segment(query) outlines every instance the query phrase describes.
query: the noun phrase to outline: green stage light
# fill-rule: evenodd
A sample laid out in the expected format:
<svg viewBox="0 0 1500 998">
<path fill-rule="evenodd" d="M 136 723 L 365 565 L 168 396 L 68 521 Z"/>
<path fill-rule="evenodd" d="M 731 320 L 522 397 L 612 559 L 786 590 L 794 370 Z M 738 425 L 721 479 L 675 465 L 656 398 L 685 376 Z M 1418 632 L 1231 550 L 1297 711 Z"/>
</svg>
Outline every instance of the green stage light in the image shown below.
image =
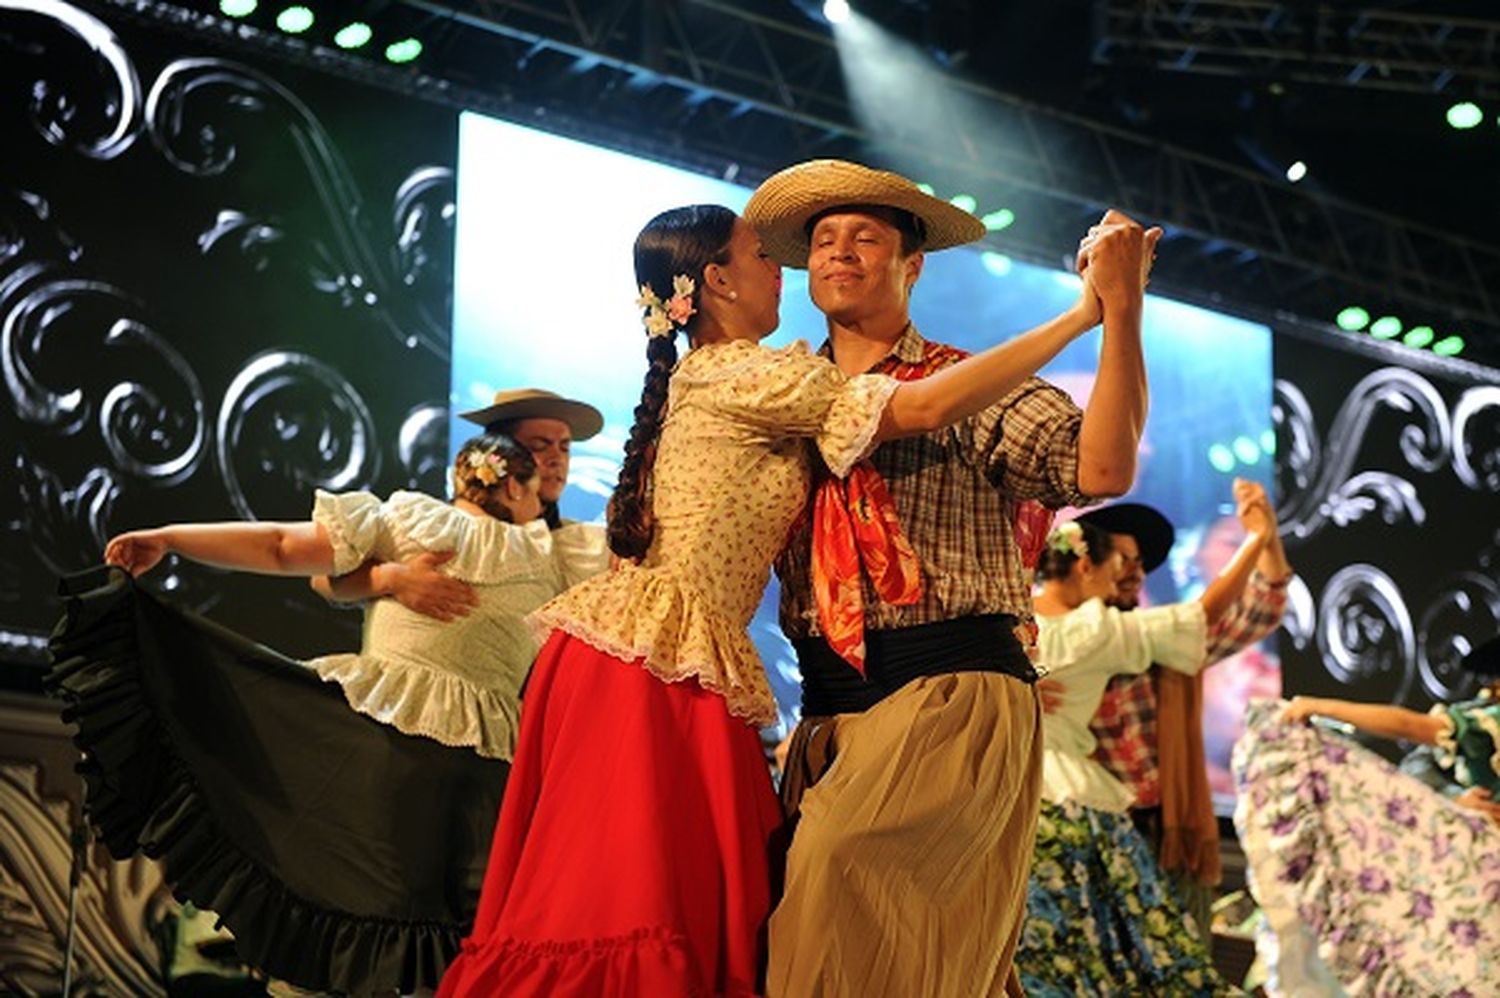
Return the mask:
<svg viewBox="0 0 1500 998">
<path fill-rule="evenodd" d="M 277 15 L 276 22 L 277 27 L 287 33 L 295 34 L 304 32 L 313 25 L 315 18 L 311 9 L 305 6 L 296 5 L 285 8 Z"/>
<path fill-rule="evenodd" d="M 1358 306 L 1349 306 L 1340 311 L 1336 318 L 1336 323 L 1341 329 L 1352 332 L 1362 330 L 1370 321 L 1370 315 L 1366 310 Z"/>
<path fill-rule="evenodd" d="M 1274 430 L 1269 429 L 1262 432 L 1260 439 L 1260 448 L 1266 454 L 1274 454 L 1276 449 L 1276 439 Z"/>
<path fill-rule="evenodd" d="M 1417 326 L 1408 331 L 1403 340 L 1406 346 L 1419 349 L 1424 348 L 1431 344 L 1435 337 L 1434 331 L 1429 326 Z"/>
<path fill-rule="evenodd" d="M 1455 129 L 1464 130 L 1474 128 L 1482 122 L 1484 115 L 1479 106 L 1472 102 L 1465 101 L 1453 105 L 1446 111 L 1446 118 L 1449 125 Z"/>
<path fill-rule="evenodd" d="M 238 18 L 248 16 L 254 12 L 258 5 L 256 0 L 220 0 L 219 9 L 225 16 Z"/>
<path fill-rule="evenodd" d="M 1208 453 L 1208 461 L 1218 472 L 1227 473 L 1234 469 L 1236 462 L 1235 456 L 1229 447 L 1221 443 L 1217 443 L 1210 446 Z"/>
<path fill-rule="evenodd" d="M 1403 326 L 1399 318 L 1392 316 L 1384 316 L 1372 322 L 1369 328 L 1370 335 L 1378 339 L 1391 339 L 1400 334 Z"/>
<path fill-rule="evenodd" d="M 1014 223 L 1016 219 L 1015 213 L 1007 208 L 1003 208 L 987 214 L 981 219 L 987 230 L 995 232 L 1004 230 Z"/>
<path fill-rule="evenodd" d="M 977 201 L 973 196 L 966 194 L 958 194 L 950 199 L 950 203 L 955 206 L 968 213 L 973 214 L 977 208 Z"/>
<path fill-rule="evenodd" d="M 369 42 L 373 34 L 372 30 L 369 25 L 362 22 L 353 22 L 340 29 L 334 36 L 334 41 L 337 46 L 344 49 L 356 49 Z"/>
<path fill-rule="evenodd" d="M 1010 274 L 1013 268 L 1013 262 L 1010 257 L 990 251 L 986 251 L 981 254 L 981 263 L 988 272 L 997 277 L 1004 277 Z"/>
<path fill-rule="evenodd" d="M 1464 341 L 1460 336 L 1450 335 L 1433 344 L 1432 351 L 1436 354 L 1447 357 L 1455 356 L 1462 352 L 1465 345 Z"/>
<path fill-rule="evenodd" d="M 926 183 L 918 183 L 916 186 L 918 190 L 930 196 L 934 196 L 935 192 L 935 188 L 931 185 Z"/>
<path fill-rule="evenodd" d="M 1261 454 L 1259 446 L 1249 436 L 1239 436 L 1234 441 L 1232 447 L 1235 456 L 1242 464 L 1249 465 L 1256 463 L 1260 458 Z"/>
<path fill-rule="evenodd" d="M 406 38 L 388 45 L 385 51 L 385 56 L 390 62 L 399 64 L 412 62 L 420 56 L 423 50 L 422 42 L 414 38 Z"/>
</svg>

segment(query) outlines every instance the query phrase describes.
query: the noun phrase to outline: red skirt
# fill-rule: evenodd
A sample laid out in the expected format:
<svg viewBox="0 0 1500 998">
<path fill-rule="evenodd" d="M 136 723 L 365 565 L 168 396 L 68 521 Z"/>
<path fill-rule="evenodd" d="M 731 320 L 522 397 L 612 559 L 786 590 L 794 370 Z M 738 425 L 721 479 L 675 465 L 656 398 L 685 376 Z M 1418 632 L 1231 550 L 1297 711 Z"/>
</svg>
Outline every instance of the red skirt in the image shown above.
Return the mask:
<svg viewBox="0 0 1500 998">
<path fill-rule="evenodd" d="M 525 693 L 518 744 L 493 843 L 474 930 L 442 980 L 439 997 L 754 995 L 761 989 L 774 860 L 781 815 L 756 731 L 729 714 L 722 698 L 691 681 L 670 683 L 561 632 L 554 632 L 534 664 Z"/>
</svg>

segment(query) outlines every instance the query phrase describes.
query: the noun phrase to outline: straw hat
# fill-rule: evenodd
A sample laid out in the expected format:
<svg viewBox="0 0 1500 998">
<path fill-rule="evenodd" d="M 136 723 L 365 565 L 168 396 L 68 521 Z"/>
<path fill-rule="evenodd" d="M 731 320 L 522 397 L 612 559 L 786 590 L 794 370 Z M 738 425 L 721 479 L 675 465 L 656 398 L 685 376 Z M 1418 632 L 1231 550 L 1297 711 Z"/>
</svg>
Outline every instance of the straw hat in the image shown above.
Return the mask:
<svg viewBox="0 0 1500 998">
<path fill-rule="evenodd" d="M 757 229 L 768 252 L 783 265 L 806 268 L 810 247 L 806 229 L 810 220 L 827 209 L 847 205 L 882 206 L 906 211 L 920 219 L 926 231 L 922 249 L 938 250 L 977 241 L 987 233 L 984 224 L 972 214 L 920 190 L 913 182 L 903 176 L 842 160 L 823 159 L 796 164 L 771 176 L 753 193 L 743 217 Z"/>
<path fill-rule="evenodd" d="M 488 428 L 496 423 L 530 418 L 555 419 L 567 423 L 575 441 L 588 440 L 602 429 L 604 420 L 600 411 L 586 403 L 562 397 L 552 392 L 534 388 L 496 391 L 493 404 L 483 408 L 460 413 L 461 418 Z"/>
</svg>

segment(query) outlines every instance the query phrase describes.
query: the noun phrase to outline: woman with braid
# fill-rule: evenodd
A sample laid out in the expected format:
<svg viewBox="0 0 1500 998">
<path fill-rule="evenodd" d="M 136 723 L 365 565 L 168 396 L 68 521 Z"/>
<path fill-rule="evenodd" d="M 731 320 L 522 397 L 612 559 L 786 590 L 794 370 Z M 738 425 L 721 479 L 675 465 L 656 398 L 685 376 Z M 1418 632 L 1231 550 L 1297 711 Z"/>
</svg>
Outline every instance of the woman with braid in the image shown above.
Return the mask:
<svg viewBox="0 0 1500 998">
<path fill-rule="evenodd" d="M 530 675 L 513 769 L 499 818 L 474 931 L 444 979 L 440 996 L 747 995 L 759 993 L 780 815 L 756 729 L 776 719 L 775 705 L 747 628 L 781 544 L 807 504 L 815 461 L 841 477 L 882 439 L 931 431 L 963 418 L 1000 398 L 1100 318 L 1090 282 L 1076 305 L 1030 332 L 921 381 L 900 382 L 883 375 L 848 376 L 800 343 L 781 350 L 759 345 L 776 326 L 782 276 L 753 228 L 725 207 L 693 205 L 659 214 L 640 234 L 633 249 L 650 366 L 607 519 L 619 569 L 578 585 L 529 618 L 544 644 Z M 854 529 L 899 534 L 895 523 L 851 512 Z M 691 349 L 678 358 L 679 331 Z"/>
</svg>

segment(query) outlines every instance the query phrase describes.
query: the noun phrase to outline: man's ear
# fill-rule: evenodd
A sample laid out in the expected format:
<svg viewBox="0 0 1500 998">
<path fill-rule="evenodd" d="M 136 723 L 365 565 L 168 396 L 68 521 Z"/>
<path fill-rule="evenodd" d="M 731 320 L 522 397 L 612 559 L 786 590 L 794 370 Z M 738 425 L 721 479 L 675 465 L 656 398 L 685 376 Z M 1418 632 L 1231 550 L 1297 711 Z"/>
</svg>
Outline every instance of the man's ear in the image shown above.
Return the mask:
<svg viewBox="0 0 1500 998">
<path fill-rule="evenodd" d="M 905 284 L 909 294 L 920 277 L 925 260 L 925 254 L 922 250 L 918 250 L 905 260 L 906 274 Z"/>
</svg>

